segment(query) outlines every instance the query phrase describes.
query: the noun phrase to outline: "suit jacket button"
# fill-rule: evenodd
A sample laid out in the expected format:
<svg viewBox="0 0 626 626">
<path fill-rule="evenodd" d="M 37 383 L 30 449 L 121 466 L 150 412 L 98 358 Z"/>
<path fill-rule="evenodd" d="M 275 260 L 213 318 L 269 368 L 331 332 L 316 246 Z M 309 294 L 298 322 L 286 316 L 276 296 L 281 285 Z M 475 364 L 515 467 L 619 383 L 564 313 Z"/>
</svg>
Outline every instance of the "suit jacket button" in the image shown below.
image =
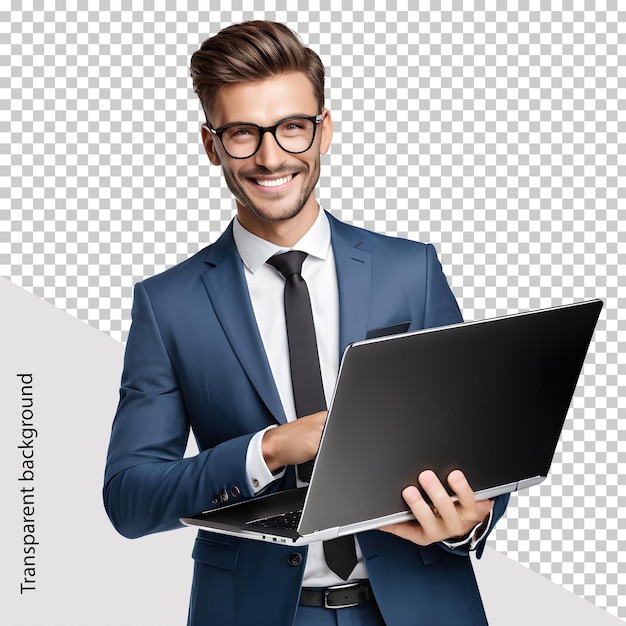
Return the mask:
<svg viewBox="0 0 626 626">
<path fill-rule="evenodd" d="M 301 564 L 302 562 L 302 556 L 301 554 L 297 552 L 292 552 L 294 553 L 290 553 L 287 560 L 288 560 L 289 565 L 293 566 L 297 566 Z"/>
<path fill-rule="evenodd" d="M 233 486 L 231 489 L 231 495 L 234 497 L 238 497 L 241 493 L 240 488 L 237 486 Z"/>
<path fill-rule="evenodd" d="M 224 490 L 219 495 L 220 502 L 224 502 L 228 501 L 229 497 L 228 493 Z"/>
</svg>

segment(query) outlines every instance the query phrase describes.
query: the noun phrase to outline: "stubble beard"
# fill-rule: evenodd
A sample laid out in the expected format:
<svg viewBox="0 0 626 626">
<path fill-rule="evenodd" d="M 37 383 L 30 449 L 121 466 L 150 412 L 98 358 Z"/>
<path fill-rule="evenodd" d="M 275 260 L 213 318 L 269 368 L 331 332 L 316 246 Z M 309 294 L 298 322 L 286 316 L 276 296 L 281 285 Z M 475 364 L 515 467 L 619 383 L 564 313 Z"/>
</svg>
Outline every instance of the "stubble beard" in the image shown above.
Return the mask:
<svg viewBox="0 0 626 626">
<path fill-rule="evenodd" d="M 253 200 L 246 192 L 243 185 L 237 180 L 227 168 L 222 167 L 224 178 L 228 188 L 235 198 L 238 204 L 250 212 L 257 218 L 263 221 L 273 223 L 287 221 L 297 216 L 302 210 L 310 198 L 319 179 L 320 171 L 320 165 L 318 160 L 299 197 L 293 205 L 285 207 L 281 213 L 276 213 L 265 209 L 257 204 Z M 307 174 L 306 168 L 296 170 L 287 170 L 285 172 L 277 171 L 271 173 L 276 175 L 292 173 L 304 178 Z M 246 173 L 245 178 L 254 177 Z"/>
</svg>

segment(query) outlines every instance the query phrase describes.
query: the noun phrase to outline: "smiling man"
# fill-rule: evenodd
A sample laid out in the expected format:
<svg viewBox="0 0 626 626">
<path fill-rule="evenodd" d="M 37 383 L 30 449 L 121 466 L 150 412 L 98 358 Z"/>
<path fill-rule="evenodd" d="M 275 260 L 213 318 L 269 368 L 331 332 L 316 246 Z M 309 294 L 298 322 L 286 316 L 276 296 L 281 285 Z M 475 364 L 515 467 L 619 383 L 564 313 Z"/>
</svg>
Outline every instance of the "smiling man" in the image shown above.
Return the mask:
<svg viewBox="0 0 626 626">
<path fill-rule="evenodd" d="M 329 148 L 333 132 L 332 115 L 324 106 L 324 67 L 318 56 L 284 25 L 267 22 L 247 22 L 226 28 L 203 43 L 191 60 L 192 79 L 206 116 L 201 137 L 211 164 L 220 166 L 236 204 L 236 216 L 218 241 L 184 262 L 137 285 L 118 406 L 107 459 L 103 500 L 116 529 L 129 538 L 180 527 L 179 518 L 263 494 L 306 484 L 322 432 L 343 348 L 371 332 L 410 320 L 410 330 L 460 322 L 461 315 L 432 246 L 379 235 L 344 224 L 320 208 L 315 196 L 321 157 Z M 195 566 L 188 625 L 427 624 L 486 624 L 486 620 L 469 557 L 470 549 L 482 552 L 486 537 L 504 511 L 509 496 L 477 503 L 462 471 L 451 472 L 447 482 L 459 499 L 453 502 L 434 473 L 426 471 L 418 479 L 432 506 L 410 485 L 403 494 L 417 520 L 331 542 L 296 548 L 199 532 L 193 554 Z M 190 428 L 201 452 L 183 459 Z M 293 332 L 294 310 L 300 316 Z"/>
</svg>

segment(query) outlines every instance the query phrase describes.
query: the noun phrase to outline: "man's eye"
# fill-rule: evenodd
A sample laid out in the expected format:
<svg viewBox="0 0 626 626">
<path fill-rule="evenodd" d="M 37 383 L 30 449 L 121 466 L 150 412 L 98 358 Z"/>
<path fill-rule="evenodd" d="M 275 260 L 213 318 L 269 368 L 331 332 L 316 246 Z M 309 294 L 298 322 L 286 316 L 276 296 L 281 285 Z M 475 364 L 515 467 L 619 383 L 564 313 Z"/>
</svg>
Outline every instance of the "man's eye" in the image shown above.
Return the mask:
<svg viewBox="0 0 626 626">
<path fill-rule="evenodd" d="M 284 134 L 291 135 L 297 135 L 311 131 L 304 121 L 297 120 L 287 122 L 279 128 L 279 132 Z"/>
<path fill-rule="evenodd" d="M 258 132 L 256 129 L 249 127 L 232 127 L 225 131 L 224 135 L 227 140 L 246 140 L 258 136 Z"/>
</svg>

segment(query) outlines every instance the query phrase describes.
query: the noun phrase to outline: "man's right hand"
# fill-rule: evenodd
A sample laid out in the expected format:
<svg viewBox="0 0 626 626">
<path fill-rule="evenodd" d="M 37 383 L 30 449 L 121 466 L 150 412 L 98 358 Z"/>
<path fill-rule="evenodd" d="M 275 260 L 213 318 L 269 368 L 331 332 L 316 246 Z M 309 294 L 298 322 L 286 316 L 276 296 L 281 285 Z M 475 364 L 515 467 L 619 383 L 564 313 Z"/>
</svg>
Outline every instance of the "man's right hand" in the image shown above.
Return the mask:
<svg viewBox="0 0 626 626">
<path fill-rule="evenodd" d="M 267 430 L 264 434 L 262 441 L 262 453 L 269 470 L 274 472 L 287 465 L 297 465 L 313 459 L 317 453 L 328 411 L 322 411 L 314 414 L 299 418 L 294 421 Z"/>
</svg>

